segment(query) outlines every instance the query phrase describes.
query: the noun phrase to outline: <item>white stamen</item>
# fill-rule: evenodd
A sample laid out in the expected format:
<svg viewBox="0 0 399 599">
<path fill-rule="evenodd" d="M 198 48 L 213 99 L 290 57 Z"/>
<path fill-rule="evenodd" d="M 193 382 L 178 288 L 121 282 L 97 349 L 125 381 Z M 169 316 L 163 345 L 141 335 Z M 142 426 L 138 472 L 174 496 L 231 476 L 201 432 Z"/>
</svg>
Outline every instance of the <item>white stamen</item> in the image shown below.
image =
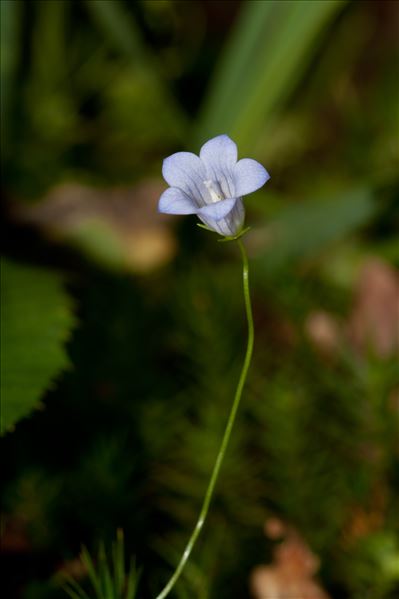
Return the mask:
<svg viewBox="0 0 399 599">
<path fill-rule="evenodd" d="M 222 195 L 216 191 L 215 187 L 217 183 L 215 185 L 215 182 L 211 180 L 205 180 L 204 183 L 208 190 L 210 194 L 212 202 L 217 202 L 223 199 Z"/>
</svg>

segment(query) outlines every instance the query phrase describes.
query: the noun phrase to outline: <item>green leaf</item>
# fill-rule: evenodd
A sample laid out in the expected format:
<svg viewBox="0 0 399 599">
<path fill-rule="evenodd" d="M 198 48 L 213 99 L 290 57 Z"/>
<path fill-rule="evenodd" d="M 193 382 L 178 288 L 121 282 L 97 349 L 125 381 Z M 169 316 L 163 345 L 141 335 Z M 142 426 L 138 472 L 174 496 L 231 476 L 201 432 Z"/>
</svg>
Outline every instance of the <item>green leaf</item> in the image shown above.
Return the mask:
<svg viewBox="0 0 399 599">
<path fill-rule="evenodd" d="M 250 149 L 262 130 L 261 126 L 288 96 L 300 79 L 309 63 L 321 33 L 336 14 L 345 6 L 345 2 L 330 0 L 316 2 L 312 0 L 292 1 L 249 2 L 243 3 L 243 9 L 217 69 L 200 117 L 197 132 L 197 141 L 201 142 L 219 133 L 229 133 L 239 145 L 241 152 Z"/>
<path fill-rule="evenodd" d="M 69 363 L 64 348 L 64 344 L 74 323 L 71 301 L 63 287 L 62 277 L 56 273 L 33 267 L 22 265 L 2 259 L 1 266 L 1 409 L 1 433 L 9 430 L 22 418 L 28 415 L 34 408 L 43 394 L 49 387 L 51 382 Z"/>
</svg>

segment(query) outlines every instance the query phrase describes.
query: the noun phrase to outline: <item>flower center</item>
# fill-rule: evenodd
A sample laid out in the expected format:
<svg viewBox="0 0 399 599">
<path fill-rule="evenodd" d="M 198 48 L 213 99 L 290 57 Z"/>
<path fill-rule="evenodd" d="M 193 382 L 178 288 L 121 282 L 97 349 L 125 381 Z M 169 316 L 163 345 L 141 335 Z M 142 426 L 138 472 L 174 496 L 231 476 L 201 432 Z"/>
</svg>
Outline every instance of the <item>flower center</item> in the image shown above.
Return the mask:
<svg viewBox="0 0 399 599">
<path fill-rule="evenodd" d="M 220 201 L 224 199 L 224 195 L 221 189 L 220 184 L 216 181 L 209 180 L 205 180 L 204 183 L 209 192 L 211 200 L 214 203 Z"/>
</svg>

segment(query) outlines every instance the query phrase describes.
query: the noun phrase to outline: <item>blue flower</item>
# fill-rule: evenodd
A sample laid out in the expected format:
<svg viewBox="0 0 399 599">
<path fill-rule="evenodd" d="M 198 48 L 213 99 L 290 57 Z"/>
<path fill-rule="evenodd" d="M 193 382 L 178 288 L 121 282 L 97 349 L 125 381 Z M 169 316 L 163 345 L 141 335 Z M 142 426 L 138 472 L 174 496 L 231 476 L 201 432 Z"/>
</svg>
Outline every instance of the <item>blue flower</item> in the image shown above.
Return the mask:
<svg viewBox="0 0 399 599">
<path fill-rule="evenodd" d="M 170 186 L 160 197 L 158 208 L 160 212 L 171 214 L 196 214 L 207 227 L 223 236 L 236 236 L 243 228 L 245 213 L 242 197 L 257 190 L 267 182 L 270 176 L 263 166 L 255 160 L 245 158 L 237 161 L 237 145 L 226 135 L 220 135 L 206 142 L 201 148 L 199 157 L 191 152 L 178 152 L 164 159 L 162 171 L 163 177 Z"/>
</svg>

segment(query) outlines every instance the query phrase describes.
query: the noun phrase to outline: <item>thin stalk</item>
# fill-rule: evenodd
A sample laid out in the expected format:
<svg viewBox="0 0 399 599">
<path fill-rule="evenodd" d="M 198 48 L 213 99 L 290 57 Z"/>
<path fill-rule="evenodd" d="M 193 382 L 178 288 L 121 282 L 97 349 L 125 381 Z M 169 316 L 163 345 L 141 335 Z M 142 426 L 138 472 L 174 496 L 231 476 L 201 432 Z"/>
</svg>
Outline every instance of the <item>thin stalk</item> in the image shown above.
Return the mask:
<svg viewBox="0 0 399 599">
<path fill-rule="evenodd" d="M 167 596 L 174 586 L 179 578 L 191 554 L 192 550 L 201 531 L 208 513 L 218 477 L 221 468 L 234 424 L 242 393 L 246 380 L 253 352 L 254 338 L 254 330 L 249 283 L 249 268 L 247 255 L 242 241 L 238 237 L 237 242 L 241 251 L 243 267 L 243 287 L 245 307 L 248 327 L 248 339 L 245 357 L 231 409 L 221 444 L 207 489 L 199 516 L 197 522 L 180 560 L 173 574 L 166 585 L 161 592 L 157 595 L 156 599 L 163 599 Z"/>
</svg>

